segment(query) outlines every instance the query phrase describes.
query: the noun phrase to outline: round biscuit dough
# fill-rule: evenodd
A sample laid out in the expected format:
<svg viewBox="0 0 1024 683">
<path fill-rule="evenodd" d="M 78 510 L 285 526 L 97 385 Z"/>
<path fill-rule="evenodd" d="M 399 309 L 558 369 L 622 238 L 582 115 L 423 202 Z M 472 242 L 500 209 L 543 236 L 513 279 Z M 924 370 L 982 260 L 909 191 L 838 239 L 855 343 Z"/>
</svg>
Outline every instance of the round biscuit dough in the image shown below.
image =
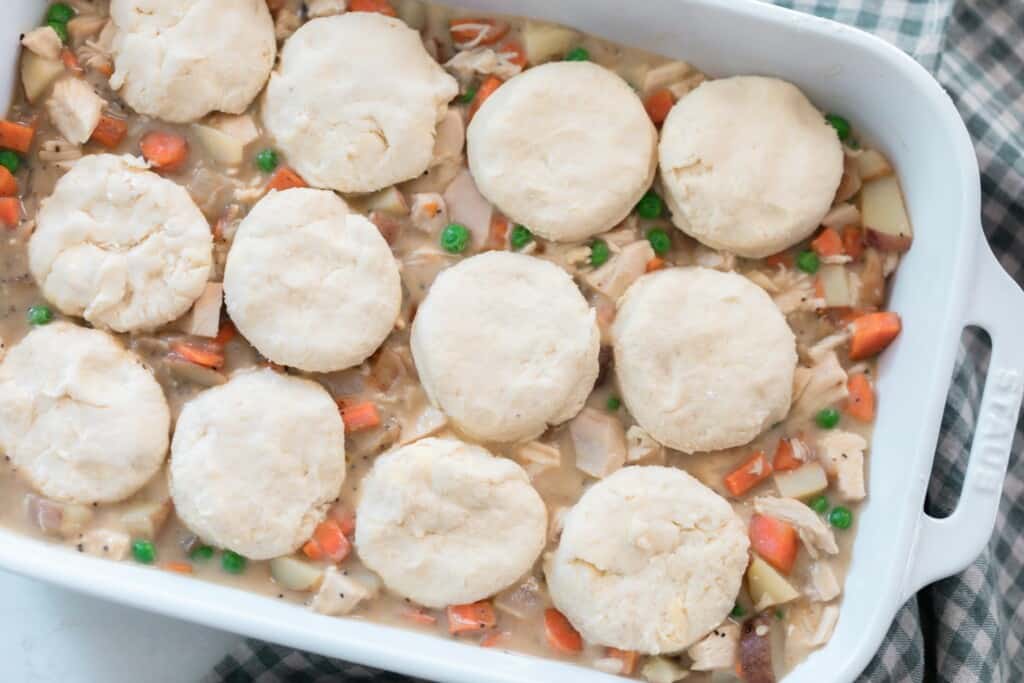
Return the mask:
<svg viewBox="0 0 1024 683">
<path fill-rule="evenodd" d="M 82 157 L 57 183 L 52 194 L 42 202 L 37 218 L 37 226 L 28 244 L 29 266 L 44 295 L 65 314 L 84 317 L 91 324 L 121 332 L 150 330 L 184 315 L 205 288 L 212 264 L 212 237 L 207 221 L 184 188 L 148 170 L 145 163 L 133 156 L 101 154 Z"/>
<path fill-rule="evenodd" d="M 662 127 L 659 149 L 661 183 L 676 227 L 708 246 L 754 259 L 782 251 L 811 235 L 831 206 L 843 173 L 844 153 L 836 132 L 796 86 L 774 78 L 742 76 L 706 82 L 677 102 Z"/>
<path fill-rule="evenodd" d="M 355 366 L 372 354 L 389 335 L 400 312 L 402 292 L 398 267 L 389 246 L 375 226 L 363 216 L 350 212 L 344 201 L 331 191 L 303 188 L 273 192 L 261 199 L 241 222 L 228 255 L 224 278 L 225 301 L 232 321 L 260 353 L 276 363 L 312 372 L 329 372 Z"/>
<path fill-rule="evenodd" d="M 457 82 L 424 50 L 420 35 L 400 20 L 377 13 L 355 12 L 312 20 L 303 25 L 284 45 L 279 66 L 272 75 L 266 90 L 262 112 L 264 125 L 307 184 L 348 193 L 371 192 L 418 176 L 426 171 L 432 157 L 437 123 L 445 116 L 447 103 L 459 92 Z"/>
<path fill-rule="evenodd" d="M 512 442 L 536 438 L 550 426 L 569 420 L 580 411 L 597 378 L 600 337 L 596 316 L 568 274 L 550 262 L 520 254 L 493 250 L 467 259 L 439 274 L 418 310 L 412 327 L 411 348 L 420 380 L 431 402 L 444 411 L 458 430 L 480 441 Z"/>
<path fill-rule="evenodd" d="M 65 321 L 33 329 L 23 340 L 12 348 L 0 365 L 0 451 L 8 457 L 17 470 L 40 494 L 58 501 L 83 504 L 118 502 L 131 496 L 153 478 L 164 462 L 169 442 L 170 412 L 162 389 L 140 359 L 106 332 L 79 327 Z"/>
<path fill-rule="evenodd" d="M 726 500 L 680 469 L 656 466 L 636 466 L 622 469 L 590 487 L 566 516 L 558 547 L 544 564 L 551 600 L 588 642 L 649 654 L 674 653 L 684 649 L 718 626 L 733 608 L 747 564 L 749 543 L 744 524 Z"/>
<path fill-rule="evenodd" d="M 467 133 L 467 155 L 471 172 L 481 193 L 513 221 L 546 238 L 558 241 L 581 240 L 609 229 L 624 220 L 651 185 L 656 169 L 657 132 L 638 97 L 626 82 L 610 70 L 589 62 L 553 62 L 530 69 L 506 82 L 485 101 L 470 123 Z"/>
<path fill-rule="evenodd" d="M 496 457 L 483 448 L 453 439 L 427 438 L 380 456 L 364 480 L 358 506 L 355 544 L 361 560 L 381 577 L 390 590 L 427 607 L 437 608 L 480 601 L 511 585 L 530 570 L 546 544 L 547 508 L 520 466 L 509 459 Z"/>
<path fill-rule="evenodd" d="M 664 445 L 688 453 L 718 450 L 746 444 L 771 425 L 784 419 L 788 412 L 797 358 L 794 335 L 781 312 L 764 290 L 738 274 L 697 267 L 662 270 L 636 280 L 620 301 L 612 332 L 616 373 L 623 399 L 639 425 Z"/>
<path fill-rule="evenodd" d="M 263 87 L 274 65 L 276 42 L 273 22 L 265 0 L 111 0 L 110 15 L 115 32 L 112 47 L 115 69 L 109 83 L 136 112 L 175 123 L 194 122 L 212 111 L 242 114 Z"/>
<path fill-rule="evenodd" d="M 225 384 L 202 392 L 183 406 L 173 437 L 169 473 L 170 490 L 176 512 L 184 524 L 206 542 L 258 561 L 292 553 L 310 538 L 316 526 L 324 519 L 327 507 L 338 498 L 346 473 L 344 427 L 336 404 L 320 384 L 267 369 L 237 374 Z"/>
</svg>

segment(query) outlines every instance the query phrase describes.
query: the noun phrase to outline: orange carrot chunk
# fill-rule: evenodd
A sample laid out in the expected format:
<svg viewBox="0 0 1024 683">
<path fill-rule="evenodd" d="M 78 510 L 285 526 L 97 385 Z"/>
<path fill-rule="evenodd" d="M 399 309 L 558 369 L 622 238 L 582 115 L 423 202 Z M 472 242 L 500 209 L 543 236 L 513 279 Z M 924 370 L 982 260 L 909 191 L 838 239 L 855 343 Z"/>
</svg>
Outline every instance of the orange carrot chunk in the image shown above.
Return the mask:
<svg viewBox="0 0 1024 683">
<path fill-rule="evenodd" d="M 476 45 L 490 45 L 496 43 L 508 33 L 510 27 L 508 23 L 499 20 L 483 18 L 459 18 L 450 20 L 450 31 L 453 42 L 461 44 L 472 43 Z"/>
<path fill-rule="evenodd" d="M 851 374 L 848 380 L 848 390 L 849 394 L 846 407 L 847 414 L 856 419 L 863 422 L 870 422 L 874 419 L 875 411 L 875 396 L 874 391 L 866 375 L 862 373 Z"/>
<path fill-rule="evenodd" d="M 143 156 L 155 170 L 166 172 L 172 172 L 181 168 L 187 160 L 189 152 L 188 142 L 183 136 L 161 131 L 151 131 L 143 136 L 140 142 L 140 149 Z"/>
<path fill-rule="evenodd" d="M 74 52 L 68 48 L 64 47 L 60 54 L 60 58 L 66 69 L 73 72 L 80 73 L 83 71 Z"/>
<path fill-rule="evenodd" d="M 772 472 L 772 468 L 763 451 L 758 451 L 731 473 L 725 477 L 724 483 L 728 491 L 734 496 L 742 495 L 770 476 Z"/>
<path fill-rule="evenodd" d="M 305 181 L 293 170 L 289 167 L 285 166 L 280 166 L 269 181 L 266 187 L 267 191 L 275 190 L 282 191 L 287 189 L 307 187 Z"/>
<path fill-rule="evenodd" d="M 645 99 L 644 104 L 646 110 L 653 123 L 658 127 L 664 122 L 675 103 L 674 97 L 671 91 L 667 89 L 660 89 L 652 93 Z"/>
<path fill-rule="evenodd" d="M 20 201 L 14 197 L 2 197 L 0 200 L 0 223 L 8 228 L 16 228 L 20 221 Z"/>
<path fill-rule="evenodd" d="M 631 675 L 635 669 L 638 657 L 637 652 L 609 647 L 606 650 L 607 657 L 621 660 L 622 664 L 619 674 L 626 676 Z"/>
<path fill-rule="evenodd" d="M 489 234 L 487 244 L 487 249 L 499 250 L 505 247 L 509 226 L 509 220 L 495 211 L 492 216 L 489 228 Z"/>
<path fill-rule="evenodd" d="M 437 618 L 421 609 L 415 609 L 411 608 L 402 612 L 402 617 L 415 623 L 427 625 L 432 625 L 437 622 Z"/>
<path fill-rule="evenodd" d="M 582 639 L 580 635 L 563 614 L 554 608 L 545 609 L 544 618 L 545 634 L 548 645 L 556 651 L 568 654 L 578 654 L 582 649 Z"/>
<path fill-rule="evenodd" d="M 495 76 L 490 76 L 480 85 L 470 107 L 468 114 L 468 119 L 471 119 L 479 109 L 487 98 L 492 94 L 502 85 L 503 81 Z"/>
<path fill-rule="evenodd" d="M 350 0 L 348 4 L 348 10 L 352 12 L 367 12 L 380 13 L 387 16 L 396 17 L 397 13 L 394 8 L 388 0 Z"/>
<path fill-rule="evenodd" d="M 888 346 L 899 334 L 901 330 L 901 320 L 898 314 L 886 311 L 866 314 L 855 319 L 852 324 L 852 335 L 849 354 L 851 360 L 862 360 L 878 354 Z"/>
<path fill-rule="evenodd" d="M 171 344 L 171 351 L 192 363 L 213 369 L 219 369 L 224 363 L 224 355 L 218 351 L 183 342 L 176 342 Z"/>
<path fill-rule="evenodd" d="M 35 132 L 35 127 L 6 120 L 0 120 L 0 148 L 9 149 L 24 154 L 28 152 L 31 146 Z"/>
<path fill-rule="evenodd" d="M 218 346 L 223 347 L 237 335 L 237 330 L 230 320 L 225 320 L 221 323 L 217 336 L 213 339 L 213 343 Z"/>
<path fill-rule="evenodd" d="M 318 556 L 312 559 L 327 559 L 337 563 L 346 559 L 351 551 L 351 545 L 337 521 L 333 519 L 328 519 L 318 525 L 311 540 L 307 545 L 312 543 L 316 546 L 314 554 Z"/>
<path fill-rule="evenodd" d="M 796 455 L 789 439 L 780 439 L 772 464 L 773 471 L 785 471 L 797 469 L 805 463 L 794 456 Z"/>
<path fill-rule="evenodd" d="M 822 257 L 835 256 L 843 253 L 843 242 L 838 232 L 832 228 L 825 228 L 821 232 L 815 239 L 811 241 L 811 247 L 815 253 Z"/>
<path fill-rule="evenodd" d="M 181 574 L 193 574 L 193 568 L 191 564 L 183 562 L 168 562 L 161 565 L 163 569 Z"/>
<path fill-rule="evenodd" d="M 379 412 L 374 403 L 369 401 L 354 403 L 343 403 L 339 405 L 346 433 L 352 433 L 376 427 L 381 423 Z"/>
<path fill-rule="evenodd" d="M 6 166 L 0 166 L 0 197 L 12 197 L 18 195 L 18 184 L 15 177 Z"/>
<path fill-rule="evenodd" d="M 855 261 L 860 259 L 863 254 L 864 250 L 863 232 L 858 228 L 854 226 L 845 226 L 842 231 L 843 251 Z"/>
<path fill-rule="evenodd" d="M 100 120 L 90 139 L 108 149 L 113 149 L 119 146 L 126 136 L 128 127 L 125 120 L 105 115 L 102 115 Z"/>
<path fill-rule="evenodd" d="M 354 512 L 347 510 L 340 513 L 336 513 L 334 518 L 336 519 L 340 529 L 345 535 L 350 537 L 354 534 L 356 526 L 356 518 Z"/>
<path fill-rule="evenodd" d="M 647 262 L 645 266 L 645 272 L 651 272 L 659 270 L 665 267 L 666 261 L 659 257 L 654 257 Z"/>
<path fill-rule="evenodd" d="M 469 604 L 448 606 L 447 611 L 448 625 L 450 634 L 457 634 L 481 631 L 495 626 L 497 622 L 496 614 L 492 605 L 486 600 Z"/>
<path fill-rule="evenodd" d="M 515 40 L 507 40 L 500 46 L 496 48 L 497 53 L 506 57 L 508 61 L 521 67 L 525 67 L 527 63 L 527 56 L 522 44 Z"/>
<path fill-rule="evenodd" d="M 797 534 L 794 527 L 780 520 L 764 515 L 754 514 L 750 520 L 749 533 L 752 549 L 767 562 L 777 569 L 785 574 L 789 574 L 792 570 L 796 557 L 798 547 Z"/>
</svg>

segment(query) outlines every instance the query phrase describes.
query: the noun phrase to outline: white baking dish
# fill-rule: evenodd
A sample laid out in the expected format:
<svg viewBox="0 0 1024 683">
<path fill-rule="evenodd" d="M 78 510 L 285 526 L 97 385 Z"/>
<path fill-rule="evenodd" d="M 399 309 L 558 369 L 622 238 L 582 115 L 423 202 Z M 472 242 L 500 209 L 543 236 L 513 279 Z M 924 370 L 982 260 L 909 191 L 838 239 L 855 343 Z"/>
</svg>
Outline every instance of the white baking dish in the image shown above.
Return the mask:
<svg viewBox="0 0 1024 683">
<path fill-rule="evenodd" d="M 750 0 L 653 0 L 625 5 L 609 0 L 466 0 L 456 3 L 474 9 L 546 18 L 621 42 L 693 62 L 712 75 L 751 73 L 776 75 L 799 84 L 821 108 L 843 113 L 894 161 L 902 181 L 916 234 L 914 245 L 897 274 L 891 306 L 904 317 L 904 333 L 883 358 L 879 384 L 880 410 L 871 458 L 869 500 L 863 510 L 839 624 L 832 641 L 793 672 L 786 683 L 853 680 L 875 653 L 898 607 L 923 585 L 961 570 L 975 558 L 990 537 L 1024 386 L 1024 295 L 994 260 L 980 228 L 979 173 L 968 134 L 949 98 L 923 68 L 887 43 L 842 26 Z M 472 683 L 590 682 L 613 679 L 595 671 L 566 664 L 488 650 L 353 619 L 327 618 L 279 601 L 125 563 L 114 564 L 0 530 L 0 566 L 107 599 L 284 644 L 431 679 Z M 986 329 L 993 339 L 993 353 L 962 497 L 955 514 L 942 521 L 924 515 L 922 507 L 961 328 L 972 323 Z M 35 0 L 9 0 L 0 7 L 0 92 L 4 100 L 13 89 L 18 33 L 37 24 L 46 4 Z"/>
</svg>

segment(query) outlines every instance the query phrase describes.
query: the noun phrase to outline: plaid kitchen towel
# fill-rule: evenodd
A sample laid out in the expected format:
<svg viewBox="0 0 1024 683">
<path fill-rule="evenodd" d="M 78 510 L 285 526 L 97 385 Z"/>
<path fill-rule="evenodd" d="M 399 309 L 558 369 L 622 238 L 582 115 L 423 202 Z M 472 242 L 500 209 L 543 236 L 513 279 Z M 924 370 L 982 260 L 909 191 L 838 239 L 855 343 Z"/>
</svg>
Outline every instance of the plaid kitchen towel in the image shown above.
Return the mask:
<svg viewBox="0 0 1024 683">
<path fill-rule="evenodd" d="M 897 44 L 934 73 L 953 97 L 974 139 L 982 173 L 984 229 L 1004 268 L 1024 284 L 1024 0 L 777 0 L 780 5 L 855 25 Z M 994 535 L 982 556 L 963 573 L 927 587 L 900 610 L 880 650 L 861 678 L 864 682 L 1021 683 L 1024 679 L 1024 464 L 1022 430 L 1019 426 Z M 932 513 L 950 512 L 957 497 L 979 403 L 988 345 L 980 334 L 964 338 L 946 411 L 927 503 Z M 209 674 L 207 683 L 248 683 L 368 681 L 375 683 L 411 681 L 405 677 L 254 641 L 246 641 Z"/>
</svg>

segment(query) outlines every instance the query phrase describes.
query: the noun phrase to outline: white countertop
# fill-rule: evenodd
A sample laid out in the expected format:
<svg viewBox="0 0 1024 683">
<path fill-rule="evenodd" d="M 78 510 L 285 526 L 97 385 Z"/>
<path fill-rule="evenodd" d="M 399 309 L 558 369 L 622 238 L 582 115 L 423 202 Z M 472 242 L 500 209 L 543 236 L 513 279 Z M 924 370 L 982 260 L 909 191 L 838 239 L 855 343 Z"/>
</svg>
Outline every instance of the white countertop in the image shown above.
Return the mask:
<svg viewBox="0 0 1024 683">
<path fill-rule="evenodd" d="M 238 640 L 238 636 L 112 604 L 0 571 L 0 681 L 24 683 L 124 683 L 197 683 Z"/>
</svg>

